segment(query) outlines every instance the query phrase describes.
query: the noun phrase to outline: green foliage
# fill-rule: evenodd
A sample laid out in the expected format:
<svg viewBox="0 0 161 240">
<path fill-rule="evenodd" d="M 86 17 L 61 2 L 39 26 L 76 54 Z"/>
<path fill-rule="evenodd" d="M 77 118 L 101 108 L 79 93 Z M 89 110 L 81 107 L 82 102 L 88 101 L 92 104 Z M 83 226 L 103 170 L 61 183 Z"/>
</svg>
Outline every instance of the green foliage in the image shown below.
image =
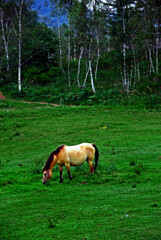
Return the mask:
<svg viewBox="0 0 161 240">
<path fill-rule="evenodd" d="M 109 88 L 113 88 L 117 85 L 118 89 L 121 84 L 121 80 L 120 71 L 121 71 L 119 61 L 119 57 L 117 51 L 114 51 L 114 50 L 101 56 L 99 63 L 98 76 L 98 80 L 100 84 L 101 84 L 103 89 L 106 88 L 104 89 L 111 87 Z"/>
<path fill-rule="evenodd" d="M 140 108 L 145 108 L 150 109 L 157 108 L 159 109 L 161 105 L 160 98 L 160 93 L 156 94 L 152 92 L 150 93 L 143 92 L 139 90 L 127 93 L 116 88 L 108 89 L 104 89 L 100 88 L 93 96 L 90 86 L 86 88 L 79 88 L 72 87 L 74 88 L 65 87 L 67 88 L 60 87 L 60 82 L 62 87 L 63 85 L 64 79 L 59 77 L 52 79 L 56 81 L 55 84 L 44 85 L 37 85 L 27 84 L 23 85 L 22 92 L 21 90 L 20 94 L 17 88 L 17 85 L 12 85 L 2 86 L 1 89 L 5 97 L 11 99 L 15 99 L 31 101 L 36 101 L 54 103 L 62 105 L 87 105 L 94 106 L 92 105 L 113 106 L 121 105 L 124 106 L 134 106 Z"/>
<path fill-rule="evenodd" d="M 61 75 L 61 71 L 59 67 L 52 67 L 46 72 L 42 71 L 45 69 L 41 69 L 35 66 L 36 67 L 31 67 L 24 70 L 24 84 L 39 85 L 45 85 L 56 82 L 57 78 Z"/>
</svg>

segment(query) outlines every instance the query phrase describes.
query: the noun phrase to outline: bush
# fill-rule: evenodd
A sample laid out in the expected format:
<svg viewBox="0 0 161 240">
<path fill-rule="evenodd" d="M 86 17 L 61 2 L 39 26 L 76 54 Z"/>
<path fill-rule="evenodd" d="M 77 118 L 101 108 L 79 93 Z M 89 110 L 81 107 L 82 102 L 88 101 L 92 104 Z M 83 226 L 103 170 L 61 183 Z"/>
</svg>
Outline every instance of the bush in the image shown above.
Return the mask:
<svg viewBox="0 0 161 240">
<path fill-rule="evenodd" d="M 45 73 L 44 69 L 41 69 L 35 66 L 33 67 L 27 68 L 26 71 L 23 71 L 24 81 L 25 84 L 29 84 L 36 85 L 34 84 L 41 85 L 46 85 L 51 83 L 56 82 L 57 76 L 58 78 L 61 74 L 61 71 L 59 67 L 52 67 L 47 71 Z"/>
<path fill-rule="evenodd" d="M 132 106 L 136 106 L 140 108 L 147 108 L 147 109 L 159 107 L 161 105 L 159 92 L 158 94 L 150 93 L 149 94 L 145 93 L 141 93 L 137 91 L 132 91 L 127 93 L 116 88 L 112 89 L 97 89 L 97 91 L 94 95 L 90 86 L 86 88 L 71 87 L 63 86 L 62 82 L 65 79 L 61 79 L 53 84 L 49 84 L 44 86 L 42 85 L 35 85 L 35 86 L 28 84 L 22 84 L 22 91 L 19 93 L 17 84 L 7 85 L 1 87 L 1 90 L 6 98 L 15 99 L 21 99 L 31 101 L 35 101 L 56 103 L 62 105 L 107 105 L 112 106 L 117 105 Z"/>
</svg>

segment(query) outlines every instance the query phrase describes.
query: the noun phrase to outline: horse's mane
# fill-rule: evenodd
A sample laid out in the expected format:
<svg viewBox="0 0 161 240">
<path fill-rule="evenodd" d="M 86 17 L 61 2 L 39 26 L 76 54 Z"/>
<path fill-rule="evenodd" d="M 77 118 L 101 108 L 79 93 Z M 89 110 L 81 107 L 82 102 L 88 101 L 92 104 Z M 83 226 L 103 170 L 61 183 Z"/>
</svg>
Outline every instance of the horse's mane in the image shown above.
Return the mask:
<svg viewBox="0 0 161 240">
<path fill-rule="evenodd" d="M 51 153 L 43 169 L 44 172 L 44 170 L 48 171 L 50 167 L 50 163 L 51 164 L 53 160 L 53 156 L 55 155 L 59 155 L 57 154 L 63 149 L 64 145 L 59 146 L 56 150 L 55 150 Z"/>
</svg>

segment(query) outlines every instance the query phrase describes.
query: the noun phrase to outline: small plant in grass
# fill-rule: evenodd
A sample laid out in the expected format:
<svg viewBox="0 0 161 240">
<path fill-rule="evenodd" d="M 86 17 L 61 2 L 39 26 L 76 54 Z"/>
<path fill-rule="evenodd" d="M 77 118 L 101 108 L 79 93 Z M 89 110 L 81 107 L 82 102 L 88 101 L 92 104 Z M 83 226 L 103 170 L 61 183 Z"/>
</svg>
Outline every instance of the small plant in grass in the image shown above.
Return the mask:
<svg viewBox="0 0 161 240">
<path fill-rule="evenodd" d="M 139 166 L 137 166 L 134 170 L 137 175 L 141 175 L 141 167 Z"/>
<path fill-rule="evenodd" d="M 54 221 L 49 218 L 48 219 L 48 228 L 55 228 L 56 226 L 56 224 L 52 222 Z"/>
<path fill-rule="evenodd" d="M 145 165 L 140 164 L 142 165 L 137 165 L 134 169 L 135 174 L 140 175 L 141 175 L 142 172 L 145 171 L 146 168 Z"/>
<path fill-rule="evenodd" d="M 134 160 L 131 160 L 130 162 L 130 166 L 135 166 L 136 164 Z"/>
<path fill-rule="evenodd" d="M 112 147 L 112 155 L 115 155 L 116 153 L 114 147 Z"/>
</svg>

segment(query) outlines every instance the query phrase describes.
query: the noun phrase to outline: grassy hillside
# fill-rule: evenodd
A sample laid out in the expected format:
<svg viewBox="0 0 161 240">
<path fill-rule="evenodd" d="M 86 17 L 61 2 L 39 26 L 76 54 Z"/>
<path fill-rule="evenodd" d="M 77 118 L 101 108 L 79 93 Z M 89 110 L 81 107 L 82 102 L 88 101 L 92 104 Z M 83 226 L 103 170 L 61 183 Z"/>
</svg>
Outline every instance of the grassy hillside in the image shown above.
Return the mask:
<svg viewBox="0 0 161 240">
<path fill-rule="evenodd" d="M 160 230 L 161 222 L 161 144 L 160 140 L 161 132 L 161 113 L 157 111 L 139 110 L 127 108 L 93 107 L 56 107 L 52 105 L 23 103 L 7 101 L 0 101 L 0 130 L 1 134 L 0 149 L 0 161 L 1 167 L 0 178 L 1 198 L 0 202 L 1 216 L 0 230 L 2 239 L 59 239 L 63 240 L 70 239 L 144 239 L 159 240 L 161 236 Z M 71 169 L 73 180 L 69 182 L 65 168 L 64 170 L 64 182 L 58 185 L 59 173 L 57 166 L 54 170 L 53 177 L 48 185 L 42 185 L 42 169 L 50 153 L 61 144 L 75 145 L 82 142 L 94 142 L 99 149 L 100 157 L 97 173 L 93 175 L 88 175 L 88 167 L 86 163 L 80 167 Z"/>
</svg>

